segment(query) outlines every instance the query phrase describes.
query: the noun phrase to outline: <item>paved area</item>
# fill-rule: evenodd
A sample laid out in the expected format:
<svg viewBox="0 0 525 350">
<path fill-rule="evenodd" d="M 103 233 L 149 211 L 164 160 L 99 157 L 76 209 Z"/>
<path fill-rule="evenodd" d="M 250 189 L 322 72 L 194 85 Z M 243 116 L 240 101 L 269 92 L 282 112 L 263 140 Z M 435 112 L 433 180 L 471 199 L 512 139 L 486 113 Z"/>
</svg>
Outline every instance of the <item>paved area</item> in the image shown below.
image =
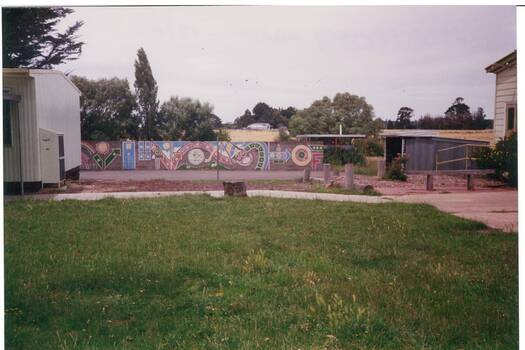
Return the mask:
<svg viewBox="0 0 525 350">
<path fill-rule="evenodd" d="M 464 218 L 482 222 L 490 227 L 500 229 L 507 232 L 518 232 L 518 191 L 512 190 L 502 190 L 500 191 L 450 193 L 440 194 L 442 193 L 408 195 L 402 196 L 391 196 L 387 197 L 399 202 L 410 203 L 423 203 L 432 205 L 445 212 Z"/>
<path fill-rule="evenodd" d="M 248 196 L 252 197 L 261 196 L 265 197 L 338 201 L 368 203 L 382 203 L 395 201 L 405 203 L 422 203 L 432 205 L 445 212 L 464 218 L 482 222 L 490 227 L 500 229 L 507 232 L 518 232 L 518 192 L 509 190 L 480 192 L 416 194 L 400 196 L 371 196 L 305 192 L 265 190 L 248 190 Z M 126 199 L 131 198 L 153 198 L 158 197 L 203 194 L 207 194 L 214 197 L 223 197 L 223 191 L 154 191 L 152 192 L 95 192 L 51 194 L 45 194 L 26 196 L 30 198 L 48 200 L 65 200 L 69 199 L 86 200 L 96 200 L 109 197 Z M 7 201 L 20 197 L 6 197 Z"/>
<path fill-rule="evenodd" d="M 160 170 L 131 170 L 127 171 L 119 170 L 106 170 L 102 171 L 80 171 L 80 180 L 155 180 L 160 179 L 174 181 L 196 181 L 217 180 L 217 172 L 213 170 L 199 170 L 195 171 L 189 170 L 172 171 Z M 303 171 L 229 171 L 225 170 L 219 172 L 220 179 L 229 181 L 236 180 L 295 180 L 303 177 Z M 312 175 L 322 177 L 321 172 L 312 172 Z"/>
</svg>

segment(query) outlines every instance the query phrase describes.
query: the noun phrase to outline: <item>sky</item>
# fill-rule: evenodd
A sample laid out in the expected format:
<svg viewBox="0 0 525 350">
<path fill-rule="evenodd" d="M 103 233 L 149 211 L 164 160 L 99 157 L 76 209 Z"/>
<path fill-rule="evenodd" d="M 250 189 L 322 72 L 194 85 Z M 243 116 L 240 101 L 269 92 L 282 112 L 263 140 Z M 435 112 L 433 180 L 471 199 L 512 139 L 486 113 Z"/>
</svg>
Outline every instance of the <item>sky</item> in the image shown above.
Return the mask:
<svg viewBox="0 0 525 350">
<path fill-rule="evenodd" d="M 516 49 L 516 11 L 514 6 L 401 6 L 379 7 L 335 6 L 321 7 L 247 6 L 178 7 L 77 7 L 64 21 L 63 25 L 79 20 L 86 22 L 78 32 L 85 43 L 80 59 L 56 67 L 61 70 L 92 79 L 116 77 L 127 78 L 133 90 L 135 53 L 141 46 L 146 50 L 159 90 L 158 96 L 161 103 L 173 96 L 189 97 L 213 104 L 215 113 L 225 122 L 229 123 L 259 102 L 265 102 L 274 108 L 293 106 L 300 109 L 325 96 L 332 98 L 337 92 L 347 92 L 364 97 L 374 108 L 376 117 L 393 120 L 401 106 L 413 107 L 416 116 L 442 114 L 458 96 L 463 97 L 472 110 L 482 107 L 490 119 L 494 115 L 495 75 L 486 73 L 483 68 Z"/>
</svg>

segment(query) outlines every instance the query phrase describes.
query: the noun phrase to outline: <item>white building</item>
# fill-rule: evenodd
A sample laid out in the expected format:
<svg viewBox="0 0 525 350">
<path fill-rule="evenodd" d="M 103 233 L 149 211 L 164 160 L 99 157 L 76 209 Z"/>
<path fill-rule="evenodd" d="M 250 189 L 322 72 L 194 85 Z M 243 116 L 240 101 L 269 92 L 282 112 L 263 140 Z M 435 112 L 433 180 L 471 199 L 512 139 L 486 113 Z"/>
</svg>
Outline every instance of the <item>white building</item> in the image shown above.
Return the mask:
<svg viewBox="0 0 525 350">
<path fill-rule="evenodd" d="M 496 74 L 495 100 L 494 125 L 495 140 L 496 142 L 513 132 L 517 130 L 517 61 L 516 63 L 517 51 L 513 52 L 485 68 L 486 72 Z"/>
<path fill-rule="evenodd" d="M 269 130 L 271 129 L 271 125 L 268 123 L 253 123 L 249 125 L 245 128 L 252 130 Z"/>
<path fill-rule="evenodd" d="M 4 68 L 3 73 L 3 119 L 4 193 L 19 193 L 23 182 L 24 192 L 38 191 L 44 184 L 59 184 L 66 177 L 77 178 L 81 162 L 80 105 L 80 91 L 62 72 L 54 70 L 15 68 Z"/>
</svg>

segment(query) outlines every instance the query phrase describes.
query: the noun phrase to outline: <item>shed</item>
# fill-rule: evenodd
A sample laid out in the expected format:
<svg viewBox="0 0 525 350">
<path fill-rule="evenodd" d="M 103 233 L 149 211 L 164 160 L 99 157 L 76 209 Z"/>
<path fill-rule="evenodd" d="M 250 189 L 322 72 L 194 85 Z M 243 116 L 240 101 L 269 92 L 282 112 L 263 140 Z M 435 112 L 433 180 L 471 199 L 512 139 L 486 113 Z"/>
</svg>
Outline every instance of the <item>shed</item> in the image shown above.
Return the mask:
<svg viewBox="0 0 525 350">
<path fill-rule="evenodd" d="M 475 169 L 477 164 L 471 159 L 476 148 L 489 146 L 490 142 L 487 139 L 487 132 L 483 130 L 462 130 L 461 133 L 449 130 L 425 130 L 417 129 L 397 130 L 393 129 L 391 130 L 385 130 L 379 135 L 385 140 L 384 144 L 385 150 L 384 154 L 387 167 L 398 154 L 407 156 L 408 160 L 406 166 L 406 170 L 410 171 L 433 170 L 456 170 Z"/>
<path fill-rule="evenodd" d="M 496 74 L 495 97 L 494 124 L 495 138 L 495 142 L 504 137 L 517 130 L 517 53 L 516 50 L 488 66 L 484 69 L 488 73 Z"/>
<path fill-rule="evenodd" d="M 367 136 L 363 134 L 303 134 L 301 135 L 297 135 L 296 138 L 298 141 L 302 141 L 313 142 L 311 141 L 322 142 L 326 146 L 334 146 L 351 144 L 354 139 L 361 139 Z"/>
<path fill-rule="evenodd" d="M 62 72 L 54 70 L 15 68 L 3 68 L 3 121 L 4 193 L 34 192 L 39 190 L 45 184 L 59 184 L 65 177 L 78 178 L 81 161 L 80 110 L 80 91 Z"/>
</svg>

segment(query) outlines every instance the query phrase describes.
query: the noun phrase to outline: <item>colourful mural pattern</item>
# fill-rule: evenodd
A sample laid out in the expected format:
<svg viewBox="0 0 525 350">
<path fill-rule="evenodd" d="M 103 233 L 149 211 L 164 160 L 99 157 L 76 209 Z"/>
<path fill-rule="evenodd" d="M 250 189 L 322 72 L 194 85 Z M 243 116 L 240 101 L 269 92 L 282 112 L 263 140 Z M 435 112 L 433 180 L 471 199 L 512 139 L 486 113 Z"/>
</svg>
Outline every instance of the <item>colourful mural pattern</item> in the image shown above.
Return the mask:
<svg viewBox="0 0 525 350">
<path fill-rule="evenodd" d="M 220 169 L 237 170 L 295 170 L 310 166 L 315 170 L 319 170 L 322 166 L 323 148 L 321 144 L 312 144 L 288 142 L 284 143 L 248 142 L 213 142 L 191 141 L 84 141 L 81 143 L 82 157 L 81 170 L 115 170 L 124 169 L 128 170 L 139 169 L 175 170 L 196 169 L 213 169 L 217 167 L 217 157 Z"/>
</svg>

